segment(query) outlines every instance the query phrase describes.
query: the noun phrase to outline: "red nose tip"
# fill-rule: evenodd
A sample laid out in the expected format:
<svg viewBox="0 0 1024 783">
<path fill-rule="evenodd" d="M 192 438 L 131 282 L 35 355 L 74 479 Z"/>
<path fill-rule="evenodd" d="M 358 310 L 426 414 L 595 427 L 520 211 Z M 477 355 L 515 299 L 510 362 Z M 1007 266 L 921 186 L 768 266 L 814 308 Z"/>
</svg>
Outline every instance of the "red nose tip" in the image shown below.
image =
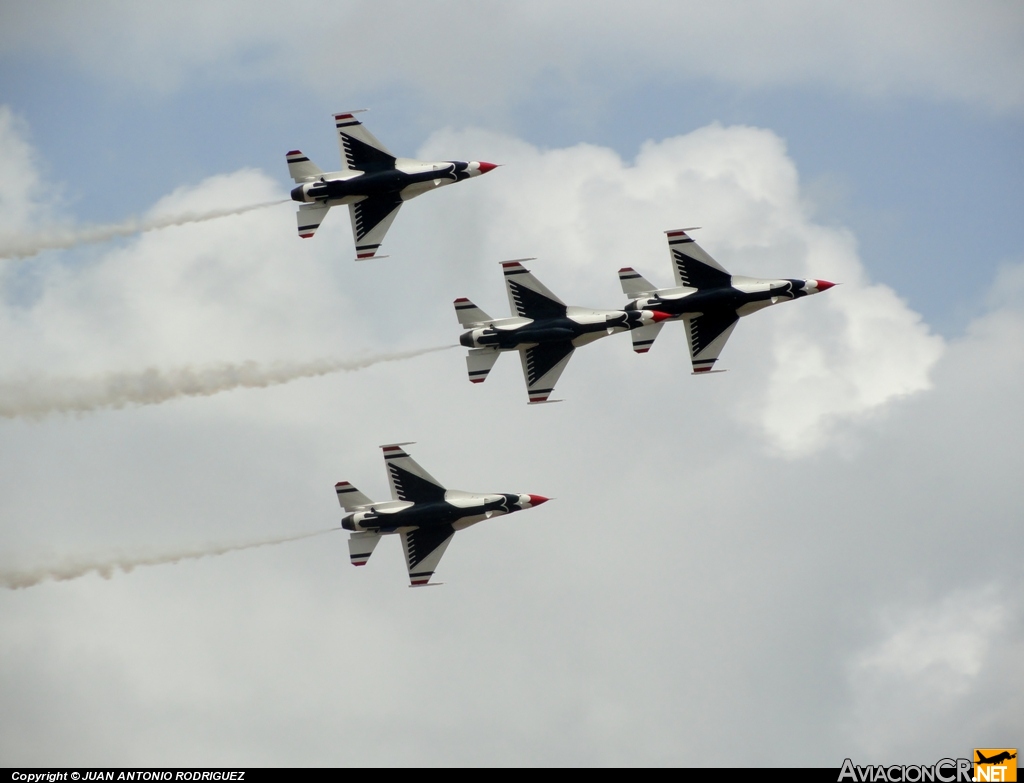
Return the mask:
<svg viewBox="0 0 1024 783">
<path fill-rule="evenodd" d="M 828 289 L 832 287 L 837 284 L 828 281 L 822 280 L 816 280 L 816 286 L 819 291 L 823 291 Z"/>
<path fill-rule="evenodd" d="M 487 162 L 477 162 L 481 173 L 487 173 L 497 167 L 501 164 L 495 164 Z"/>
<path fill-rule="evenodd" d="M 531 506 L 537 506 L 546 502 L 550 499 L 543 496 L 530 494 L 532 495 L 527 496 L 530 498 Z"/>
<path fill-rule="evenodd" d="M 672 315 L 661 311 L 652 311 L 653 320 L 657 323 L 672 317 Z"/>
</svg>

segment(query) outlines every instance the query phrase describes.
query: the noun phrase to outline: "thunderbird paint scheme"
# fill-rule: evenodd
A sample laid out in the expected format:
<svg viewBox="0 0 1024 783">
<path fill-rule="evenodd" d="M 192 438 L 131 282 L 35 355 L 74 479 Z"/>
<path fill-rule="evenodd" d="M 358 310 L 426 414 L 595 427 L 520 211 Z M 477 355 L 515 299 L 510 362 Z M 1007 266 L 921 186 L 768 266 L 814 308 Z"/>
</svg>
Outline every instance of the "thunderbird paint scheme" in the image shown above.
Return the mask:
<svg viewBox="0 0 1024 783">
<path fill-rule="evenodd" d="M 469 380 L 474 383 L 483 383 L 501 352 L 519 351 L 530 404 L 557 402 L 548 398 L 576 348 L 612 334 L 655 324 L 671 316 L 665 313 L 644 309 L 622 310 L 596 310 L 567 305 L 535 278 L 521 263 L 531 258 L 501 263 L 513 318 L 493 319 L 468 299 L 460 298 L 453 301 L 459 324 L 470 329 L 460 336 L 460 343 L 468 348 L 467 365 Z"/>
<path fill-rule="evenodd" d="M 291 199 L 301 203 L 297 213 L 298 235 L 303 238 L 312 237 L 331 208 L 348 204 L 358 260 L 374 257 L 400 208 L 404 202 L 433 189 L 481 175 L 495 169 L 497 164 L 475 161 L 446 161 L 432 162 L 396 157 L 354 117 L 363 109 L 334 115 L 341 152 L 342 171 L 325 173 L 299 150 L 289 151 L 286 156 L 290 175 L 298 185 L 291 191 Z"/>
<path fill-rule="evenodd" d="M 405 554 L 411 586 L 426 586 L 455 533 L 481 521 L 543 504 L 549 498 L 527 494 L 478 494 L 446 489 L 407 454 L 403 447 L 411 443 L 381 445 L 393 500 L 375 503 L 346 480 L 336 484 L 336 492 L 342 508 L 350 513 L 342 519 L 342 528 L 352 532 L 349 539 L 350 560 L 354 566 L 365 566 L 382 535 L 400 534 Z"/>
<path fill-rule="evenodd" d="M 684 230 L 666 231 L 676 285 L 672 288 L 658 289 L 629 266 L 618 271 L 623 293 L 633 299 L 625 306 L 627 311 L 656 310 L 670 314 L 672 320 L 681 320 L 686 324 L 693 374 L 704 374 L 717 371 L 712 369 L 740 317 L 745 316 L 771 305 L 818 293 L 832 287 L 835 283 L 813 279 L 758 279 L 730 274 L 693 240 Z M 659 321 L 632 331 L 634 352 L 641 353 L 649 351 L 664 323 Z"/>
</svg>

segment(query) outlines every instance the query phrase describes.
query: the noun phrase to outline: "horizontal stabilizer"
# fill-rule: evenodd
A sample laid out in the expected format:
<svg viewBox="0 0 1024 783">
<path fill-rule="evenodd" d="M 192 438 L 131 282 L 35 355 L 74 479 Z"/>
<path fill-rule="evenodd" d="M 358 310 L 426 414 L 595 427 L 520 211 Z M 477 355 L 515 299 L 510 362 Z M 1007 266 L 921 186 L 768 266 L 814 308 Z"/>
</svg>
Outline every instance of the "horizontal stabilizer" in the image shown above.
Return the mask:
<svg viewBox="0 0 1024 783">
<path fill-rule="evenodd" d="M 302 238 L 309 238 L 313 236 L 324 219 L 330 208 L 331 207 L 319 204 L 302 204 L 296 212 L 298 235 Z"/>
<path fill-rule="evenodd" d="M 467 298 L 462 297 L 454 300 L 454 306 L 459 323 L 464 327 L 473 327 L 493 320 L 487 313 L 478 307 Z"/>
<path fill-rule="evenodd" d="M 379 533 L 368 531 L 360 531 L 352 534 L 349 539 L 348 544 L 350 552 L 350 560 L 353 566 L 364 566 L 372 554 L 381 537 Z"/>
<path fill-rule="evenodd" d="M 653 345 L 665 322 L 658 322 L 644 325 L 631 331 L 633 350 L 637 353 L 647 353 Z"/>
<path fill-rule="evenodd" d="M 296 183 L 300 183 L 314 179 L 322 175 L 323 171 L 315 164 L 309 160 L 307 156 L 297 149 L 286 153 L 286 158 L 290 175 Z"/>
<path fill-rule="evenodd" d="M 635 298 L 654 292 L 656 288 L 633 268 L 627 267 L 619 270 L 619 277 L 621 286 L 624 294 L 628 297 Z"/>
<path fill-rule="evenodd" d="M 500 354 L 499 350 L 492 348 L 480 348 L 478 349 L 470 349 L 467 355 L 467 369 L 470 382 L 475 383 L 481 383 L 485 381 Z"/>
<path fill-rule="evenodd" d="M 341 481 L 336 484 L 336 491 L 340 505 L 344 510 L 351 511 L 358 508 L 371 505 L 373 501 L 347 481 Z"/>
</svg>

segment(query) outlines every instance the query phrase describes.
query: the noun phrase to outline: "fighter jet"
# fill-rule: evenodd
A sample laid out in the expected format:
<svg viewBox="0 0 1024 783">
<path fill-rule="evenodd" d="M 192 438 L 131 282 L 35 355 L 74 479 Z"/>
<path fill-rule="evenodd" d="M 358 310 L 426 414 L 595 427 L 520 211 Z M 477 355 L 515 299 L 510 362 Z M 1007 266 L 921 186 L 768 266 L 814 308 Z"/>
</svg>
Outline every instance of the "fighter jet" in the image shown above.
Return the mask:
<svg viewBox="0 0 1024 783">
<path fill-rule="evenodd" d="M 396 157 L 353 116 L 364 109 L 334 114 L 341 154 L 342 171 L 325 173 L 299 150 L 289 151 L 286 156 L 290 175 L 298 185 L 291 191 L 291 198 L 301 204 L 297 213 L 298 234 L 302 238 L 311 238 L 332 206 L 349 205 L 358 261 L 374 257 L 402 204 L 427 191 L 486 173 L 496 168 L 496 164 L 484 162 L 441 161 L 431 162 Z"/>
<path fill-rule="evenodd" d="M 381 445 L 393 500 L 375 503 L 345 480 L 335 485 L 341 507 L 350 513 L 342 519 L 342 528 L 352 532 L 349 539 L 350 560 L 354 566 L 365 566 L 382 535 L 399 534 L 404 548 L 411 587 L 433 585 L 429 580 L 455 533 L 483 520 L 547 503 L 548 497 L 528 494 L 474 494 L 457 490 L 448 490 L 408 455 L 402 447 L 411 443 Z"/>
<path fill-rule="evenodd" d="M 512 317 L 498 320 L 492 318 L 467 298 L 455 299 L 454 304 L 459 323 L 470 330 L 460 336 L 460 344 L 468 348 L 467 363 L 469 380 L 474 383 L 483 383 L 501 352 L 519 351 L 530 404 L 560 401 L 548 398 L 576 348 L 611 334 L 656 324 L 671 316 L 666 313 L 635 308 L 631 311 L 619 310 L 597 310 L 567 305 L 534 277 L 520 262 L 533 259 L 521 259 L 502 263 Z"/>
<path fill-rule="evenodd" d="M 731 275 L 686 233 L 692 229 L 666 231 L 676 284 L 673 288 L 658 289 L 631 267 L 618 270 L 623 293 L 634 299 L 626 305 L 626 311 L 657 310 L 671 315 L 672 320 L 683 320 L 687 329 L 693 375 L 722 371 L 712 369 L 740 317 L 745 316 L 771 305 L 824 291 L 836 284 L 823 280 L 776 279 L 767 280 Z M 660 320 L 632 331 L 633 350 L 640 354 L 649 351 L 664 324 Z"/>
</svg>

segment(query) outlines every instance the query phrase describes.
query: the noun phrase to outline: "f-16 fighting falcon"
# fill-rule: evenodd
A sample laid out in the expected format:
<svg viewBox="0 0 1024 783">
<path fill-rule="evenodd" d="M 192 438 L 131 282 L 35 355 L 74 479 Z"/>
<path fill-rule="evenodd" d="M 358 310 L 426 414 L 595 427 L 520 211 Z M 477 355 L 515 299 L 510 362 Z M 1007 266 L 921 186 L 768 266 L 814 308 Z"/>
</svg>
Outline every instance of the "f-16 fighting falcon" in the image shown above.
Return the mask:
<svg viewBox="0 0 1024 783">
<path fill-rule="evenodd" d="M 429 162 L 396 157 L 353 116 L 364 109 L 334 115 L 341 152 L 342 171 L 325 173 L 299 150 L 289 151 L 286 156 L 290 175 L 298 185 L 291 192 L 291 199 L 301 203 L 297 213 L 298 235 L 303 238 L 311 238 L 332 206 L 349 205 L 358 261 L 374 257 L 403 202 L 436 188 L 486 173 L 497 167 L 493 163 L 450 161 Z"/>
<path fill-rule="evenodd" d="M 473 494 L 456 490 L 447 490 L 401 448 L 409 443 L 381 445 L 393 500 L 375 503 L 345 480 L 335 485 L 341 507 L 350 513 L 342 519 L 342 528 L 352 531 L 348 542 L 352 565 L 361 566 L 366 564 L 382 535 L 400 534 L 412 587 L 428 585 L 436 567 L 455 533 L 483 520 L 537 506 L 547 501 L 545 496 L 525 494 Z"/>
<path fill-rule="evenodd" d="M 567 305 L 534 277 L 521 263 L 530 259 L 502 262 L 509 301 L 513 317 L 495 320 L 468 299 L 460 298 L 453 301 L 460 325 L 470 329 L 459 337 L 461 345 L 470 348 L 467 358 L 469 381 L 479 384 L 485 380 L 501 352 L 519 351 L 530 404 L 557 402 L 548 398 L 576 348 L 611 334 L 657 324 L 671 315 L 666 313 L 639 308 L 631 310 L 597 310 Z"/>
<path fill-rule="evenodd" d="M 658 289 L 633 269 L 628 267 L 618 270 L 623 292 L 634 299 L 625 307 L 627 311 L 657 310 L 671 315 L 672 320 L 683 320 L 687 328 L 693 375 L 720 371 L 712 369 L 740 317 L 745 316 L 771 305 L 824 291 L 836 284 L 822 280 L 777 279 L 767 280 L 731 275 L 692 239 L 684 229 L 666 232 L 677 287 Z M 664 324 L 660 321 L 639 328 L 632 332 L 634 352 L 642 353 L 648 352 Z"/>
</svg>

